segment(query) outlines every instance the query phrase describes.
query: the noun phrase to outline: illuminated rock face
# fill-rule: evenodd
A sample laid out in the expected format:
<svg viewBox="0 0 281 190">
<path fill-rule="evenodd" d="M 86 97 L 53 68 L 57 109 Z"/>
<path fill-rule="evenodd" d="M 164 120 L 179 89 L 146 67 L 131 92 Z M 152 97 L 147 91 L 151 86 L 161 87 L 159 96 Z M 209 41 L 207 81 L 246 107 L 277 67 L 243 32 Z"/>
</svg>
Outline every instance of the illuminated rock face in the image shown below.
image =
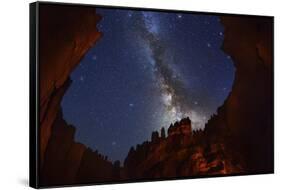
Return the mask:
<svg viewBox="0 0 281 190">
<path fill-rule="evenodd" d="M 129 176 L 133 176 L 138 179 L 153 178 L 159 178 L 183 176 L 198 176 L 230 174 L 242 174 L 269 173 L 273 172 L 273 68 L 273 60 L 272 56 L 273 36 L 272 18 L 266 17 L 262 18 L 252 17 L 237 17 L 225 16 L 221 18 L 222 23 L 225 27 L 225 38 L 223 46 L 223 50 L 231 56 L 234 61 L 236 69 L 234 85 L 231 93 L 222 106 L 218 110 L 216 115 L 212 116 L 206 125 L 204 130 L 191 133 L 190 120 L 187 118 L 169 127 L 167 138 L 161 138 L 157 143 L 151 142 L 146 142 L 131 150 L 126 158 L 124 167 L 128 172 Z"/>
<path fill-rule="evenodd" d="M 124 169 L 128 175 L 128 178 L 142 179 L 151 178 L 180 177 L 205 176 L 208 175 L 218 175 L 230 173 L 236 173 L 241 172 L 241 167 L 239 163 L 235 164 L 231 163 L 231 159 L 226 156 L 223 143 L 212 143 L 204 140 L 206 135 L 203 130 L 192 133 L 190 118 L 185 118 L 169 127 L 168 132 L 168 136 L 164 138 L 155 138 L 156 135 L 152 135 L 152 140 L 136 146 L 136 150 L 132 147 L 124 163 Z M 151 134 L 159 134 L 154 132 Z"/>
<path fill-rule="evenodd" d="M 39 28 L 40 32 L 39 58 L 40 64 L 40 176 L 39 183 L 44 186 L 55 185 L 96 182 L 111 180 L 116 177 L 116 172 L 119 168 L 114 168 L 111 162 L 97 152 L 93 152 L 84 145 L 74 141 L 75 127 L 69 125 L 64 121 L 60 104 L 64 94 L 71 83 L 70 74 L 78 64 L 89 48 L 93 46 L 100 37 L 101 33 L 97 31 L 96 24 L 100 20 L 100 16 L 95 13 L 95 9 L 90 7 L 61 6 L 57 5 L 50 5 L 40 4 L 40 24 Z"/>
<path fill-rule="evenodd" d="M 272 18 L 240 17 L 222 17 L 222 23 L 225 27 L 225 38 L 223 47 L 224 51 L 230 55 L 234 61 L 236 69 L 235 79 L 232 91 L 223 105 L 218 109 L 218 113 L 211 118 L 206 125 L 205 130 L 192 131 L 190 119 L 186 118 L 171 126 L 167 131 L 153 132 L 150 142 L 144 142 L 130 150 L 124 162 L 124 167 L 120 167 L 120 162 L 110 163 L 106 157 L 87 148 L 82 144 L 74 141 L 75 127 L 67 124 L 63 118 L 60 105 L 62 97 L 71 83 L 69 76 L 89 48 L 102 36 L 96 29 L 96 25 L 100 18 L 95 12 L 95 8 L 87 7 L 80 8 L 46 5 L 41 5 L 40 10 L 40 103 L 40 185 L 54 185 L 97 182 L 127 179 L 155 179 L 160 178 L 232 174 L 268 173 L 273 171 L 273 93 L 272 22 Z"/>
</svg>

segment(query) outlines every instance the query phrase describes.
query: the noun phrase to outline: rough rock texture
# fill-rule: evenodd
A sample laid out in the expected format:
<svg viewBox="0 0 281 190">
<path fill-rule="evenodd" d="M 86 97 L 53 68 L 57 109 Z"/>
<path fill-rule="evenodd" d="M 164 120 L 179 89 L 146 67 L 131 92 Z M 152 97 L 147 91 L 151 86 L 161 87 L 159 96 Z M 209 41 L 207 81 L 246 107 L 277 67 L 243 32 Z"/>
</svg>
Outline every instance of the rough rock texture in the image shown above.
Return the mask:
<svg viewBox="0 0 281 190">
<path fill-rule="evenodd" d="M 40 24 L 39 28 L 40 32 L 39 58 L 40 64 L 40 174 L 39 183 L 43 186 L 92 182 L 97 182 L 114 179 L 120 169 L 115 167 L 104 157 L 81 144 L 74 141 L 75 128 L 69 125 L 64 121 L 60 104 L 64 94 L 71 83 L 69 76 L 72 71 L 78 64 L 87 51 L 100 37 L 101 33 L 97 31 L 96 25 L 100 18 L 95 12 L 95 9 L 90 7 L 81 7 L 40 4 L 39 10 L 40 18 Z"/>
<path fill-rule="evenodd" d="M 269 173 L 273 172 L 273 87 L 273 27 L 272 18 L 268 17 L 250 17 L 224 16 L 220 18 L 225 28 L 225 39 L 222 49 L 231 56 L 234 62 L 236 70 L 234 83 L 232 91 L 225 102 L 211 118 L 207 123 L 204 131 L 197 131 L 191 132 L 190 122 L 187 118 L 180 122 L 170 126 L 168 130 L 168 136 L 166 139 L 162 130 L 163 138 L 158 138 L 158 132 L 153 132 L 151 142 L 146 142 L 131 149 L 125 161 L 124 166 L 128 176 L 137 179 L 147 179 L 186 176 L 190 177 L 197 176 L 232 174 L 240 174 Z"/>
<path fill-rule="evenodd" d="M 65 84 L 68 83 L 70 73 L 79 63 L 79 62 L 86 52 L 97 40 L 101 35 L 96 28 L 96 23 L 100 20 L 100 16 L 97 15 L 94 8 L 85 7 L 65 6 L 41 4 L 39 8 L 40 21 L 39 28 L 40 33 L 39 38 L 40 42 L 39 47 L 40 77 L 40 142 L 40 152 L 41 162 L 43 165 L 45 152 L 52 130 L 52 125 L 60 108 L 60 103 L 66 89 Z"/>
<path fill-rule="evenodd" d="M 187 118 L 171 126 L 167 132 L 163 129 L 159 133 L 153 131 L 151 141 L 138 145 L 130 150 L 124 164 L 124 168 L 120 168 L 120 162 L 111 163 L 105 157 L 81 144 L 74 141 L 75 128 L 64 121 L 60 105 L 62 97 L 71 83 L 69 76 L 89 48 L 102 36 L 95 27 L 100 18 L 92 7 L 58 6 L 40 4 L 40 44 L 39 48 L 40 76 L 40 184 L 44 186 L 49 185 L 73 184 L 78 183 L 97 183 L 103 181 L 113 181 L 127 179 L 152 179 L 174 177 L 215 175 L 243 173 L 267 173 L 273 171 L 273 95 L 272 18 L 243 17 L 233 16 L 222 16 L 222 23 L 225 27 L 225 37 L 223 50 L 233 58 L 236 70 L 233 90 L 223 105 L 219 108 L 217 113 L 208 122 L 204 131 L 191 131 L 190 120 Z"/>
<path fill-rule="evenodd" d="M 234 83 L 232 91 L 222 107 L 219 108 L 217 115 L 210 120 L 206 126 L 205 131 L 214 140 L 222 139 L 229 150 L 240 155 L 245 163 L 243 167 L 246 173 L 264 173 L 273 172 L 273 132 L 274 128 L 273 111 L 273 18 L 269 17 L 238 17 L 224 16 L 221 21 L 225 28 L 225 37 L 223 46 L 223 50 L 232 57 L 236 70 Z"/>
<path fill-rule="evenodd" d="M 153 132 L 152 135 L 151 141 L 136 146 L 136 151 L 133 147 L 124 161 L 124 169 L 126 172 L 128 178 L 139 179 L 166 178 L 185 177 L 213 175 L 233 173 L 237 173 L 241 171 L 241 167 L 238 163 L 233 165 L 231 157 L 230 159 L 224 149 L 224 144 L 219 142 L 213 143 L 209 143 L 204 140 L 206 135 L 203 130 L 192 132 L 191 123 L 188 117 L 168 127 L 168 137 L 159 137 L 157 132 Z"/>
</svg>

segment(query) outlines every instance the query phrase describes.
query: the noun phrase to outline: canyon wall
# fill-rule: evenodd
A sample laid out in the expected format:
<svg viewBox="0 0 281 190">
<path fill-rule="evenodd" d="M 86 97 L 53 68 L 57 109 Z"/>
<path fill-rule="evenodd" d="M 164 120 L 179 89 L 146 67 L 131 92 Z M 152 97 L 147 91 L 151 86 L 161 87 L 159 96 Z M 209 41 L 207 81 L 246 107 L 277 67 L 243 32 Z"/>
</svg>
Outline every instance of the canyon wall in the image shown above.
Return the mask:
<svg viewBox="0 0 281 190">
<path fill-rule="evenodd" d="M 241 16 L 222 16 L 221 21 L 225 29 L 225 37 L 222 49 L 225 53 L 229 54 L 233 60 L 236 69 L 235 74 L 235 78 L 232 90 L 222 106 L 218 108 L 217 113 L 212 116 L 207 123 L 204 130 L 185 133 L 178 133 L 176 136 L 169 132 L 176 127 L 183 127 L 182 121 L 171 126 L 168 131 L 168 138 L 158 138 L 158 133 L 154 132 L 152 138 L 151 142 L 146 142 L 131 149 L 125 161 L 124 165 L 129 177 L 136 179 L 153 179 L 182 176 L 180 177 L 186 177 L 233 174 L 251 174 L 270 173 L 274 172 L 273 135 L 273 55 L 273 19 L 269 17 Z"/>
<path fill-rule="evenodd" d="M 40 185 L 44 186 L 81 183 L 97 183 L 107 181 L 112 181 L 132 179 L 155 179 L 159 178 L 235 174 L 265 173 L 273 172 L 273 50 L 273 33 L 272 18 L 266 17 L 261 18 L 237 16 L 222 16 L 221 20 L 225 28 L 225 39 L 222 49 L 232 57 L 236 68 L 235 79 L 232 91 L 224 103 L 206 125 L 205 131 L 191 131 L 190 119 L 186 118 L 170 126 L 168 131 L 153 132 L 151 140 L 143 143 L 130 150 L 124 162 L 124 167 L 120 168 L 120 162 L 111 163 L 106 157 L 80 143 L 74 141 L 75 127 L 67 124 L 63 117 L 60 103 L 67 89 L 71 84 L 70 75 L 90 47 L 94 45 L 101 36 L 96 27 L 100 17 L 95 13 L 95 9 L 90 7 L 60 6 L 41 4 L 40 9 L 40 42 L 39 46 L 40 78 Z"/>
<path fill-rule="evenodd" d="M 273 17 L 237 16 L 223 16 L 221 19 L 225 29 L 225 36 L 222 49 L 232 57 L 236 69 L 234 82 L 232 90 L 224 105 L 219 108 L 217 115 L 212 118 L 207 124 L 205 130 L 214 141 L 219 138 L 223 139 L 226 145 L 235 155 L 240 154 L 244 162 L 244 170 L 248 173 L 264 173 L 273 172 L 273 167 L 274 163 L 273 158 L 273 143 L 274 137 L 273 132 L 274 128 L 273 83 Z"/>
<path fill-rule="evenodd" d="M 40 90 L 40 174 L 39 183 L 43 186 L 82 183 L 97 182 L 107 180 L 112 180 L 116 172 L 111 162 L 97 152 L 94 152 L 82 144 L 74 141 L 75 127 L 69 125 L 64 121 L 60 104 L 64 94 L 71 83 L 70 74 L 75 68 L 86 53 L 89 48 L 92 47 L 101 36 L 96 27 L 101 17 L 95 13 L 95 9 L 90 7 L 80 7 L 68 5 L 62 5 L 40 4 L 39 9 L 39 17 L 40 21 L 39 26 L 39 52 Z"/>
<path fill-rule="evenodd" d="M 235 174 L 240 172 L 242 168 L 239 162 L 233 163 L 231 157 L 227 154 L 223 143 L 217 142 L 208 143 L 205 139 L 206 133 L 202 130 L 196 131 L 192 131 L 190 118 L 185 118 L 178 122 L 177 122 L 169 127 L 167 137 L 166 137 L 164 128 L 161 129 L 161 136 L 156 132 L 152 133 L 151 141 L 142 143 L 141 145 L 137 145 L 135 150 L 132 146 L 124 163 L 124 169 L 127 175 L 128 179 L 149 179 L 162 178 L 191 177 L 197 177 L 211 175 L 229 174 L 230 173 Z"/>
</svg>

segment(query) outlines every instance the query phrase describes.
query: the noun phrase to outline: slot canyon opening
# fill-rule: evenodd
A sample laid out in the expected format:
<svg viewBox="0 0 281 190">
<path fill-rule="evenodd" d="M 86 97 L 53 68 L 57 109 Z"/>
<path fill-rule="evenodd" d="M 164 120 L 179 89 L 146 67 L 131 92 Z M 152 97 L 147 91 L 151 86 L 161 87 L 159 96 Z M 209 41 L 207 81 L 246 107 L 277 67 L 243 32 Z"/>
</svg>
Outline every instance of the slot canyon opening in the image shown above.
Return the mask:
<svg viewBox="0 0 281 190">
<path fill-rule="evenodd" d="M 84 144 L 106 156 L 112 161 L 119 160 L 123 162 L 131 147 L 150 139 L 153 131 L 159 131 L 163 127 L 167 130 L 170 124 L 187 117 L 191 118 L 193 130 L 203 129 L 205 124 L 223 103 L 231 91 L 234 78 L 235 70 L 231 57 L 224 53 L 221 48 L 224 37 L 224 29 L 218 16 L 214 16 L 185 13 L 169 13 L 157 12 L 107 9 L 97 8 L 96 12 L 102 16 L 102 20 L 97 24 L 102 36 L 94 46 L 89 50 L 71 75 L 72 83 L 64 96 L 62 103 L 63 116 L 65 120 L 76 128 L 75 140 Z"/>
</svg>

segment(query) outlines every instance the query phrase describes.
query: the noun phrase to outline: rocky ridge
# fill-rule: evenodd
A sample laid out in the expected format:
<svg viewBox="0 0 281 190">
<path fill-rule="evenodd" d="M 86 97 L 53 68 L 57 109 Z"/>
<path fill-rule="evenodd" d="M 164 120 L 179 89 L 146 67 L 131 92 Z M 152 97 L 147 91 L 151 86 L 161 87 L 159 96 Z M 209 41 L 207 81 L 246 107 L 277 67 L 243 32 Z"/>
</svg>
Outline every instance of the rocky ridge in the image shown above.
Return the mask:
<svg viewBox="0 0 281 190">
<path fill-rule="evenodd" d="M 102 35 L 95 26 L 100 19 L 93 7 L 57 6 L 42 4 L 40 8 L 40 45 L 39 50 L 40 72 L 40 175 L 39 182 L 41 186 L 47 186 L 82 183 L 98 183 L 108 181 L 120 181 L 130 179 L 153 179 L 175 177 L 215 175 L 228 174 L 237 174 L 266 173 L 273 172 L 273 97 L 273 29 L 271 17 L 265 17 L 221 16 L 221 20 L 225 30 L 225 37 L 222 49 L 232 57 L 236 69 L 234 85 L 231 93 L 223 105 L 218 109 L 217 113 L 207 123 L 204 131 L 191 131 L 190 120 L 186 118 L 170 126 L 168 131 L 153 132 L 151 140 L 143 143 L 130 150 L 124 162 L 124 167 L 120 168 L 120 162 L 111 163 L 103 156 L 80 143 L 74 141 L 75 127 L 67 124 L 63 118 L 60 103 L 64 94 L 71 83 L 70 74 L 78 64 L 89 48 L 93 46 Z"/>
</svg>

